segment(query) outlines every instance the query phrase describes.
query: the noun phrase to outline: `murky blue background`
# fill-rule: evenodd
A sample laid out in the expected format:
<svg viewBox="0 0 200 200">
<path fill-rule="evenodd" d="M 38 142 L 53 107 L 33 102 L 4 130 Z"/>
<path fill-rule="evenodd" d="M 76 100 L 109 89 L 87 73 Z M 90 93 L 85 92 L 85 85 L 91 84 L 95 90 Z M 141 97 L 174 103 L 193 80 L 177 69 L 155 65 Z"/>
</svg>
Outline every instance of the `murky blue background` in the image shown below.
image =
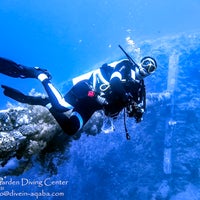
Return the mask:
<svg viewBox="0 0 200 200">
<path fill-rule="evenodd" d="M 73 142 L 62 151 L 50 153 L 42 165 L 38 158 L 33 159 L 34 164 L 29 170 L 19 177 L 10 177 L 14 180 L 19 181 L 23 178 L 44 181 L 48 176 L 52 180 L 65 180 L 69 181 L 68 185 L 51 187 L 41 187 L 28 185 L 24 187 L 14 185 L 14 189 L 18 191 L 27 191 L 38 192 L 42 189 L 49 192 L 56 191 L 65 193 L 65 197 L 49 197 L 49 199 L 78 199 L 83 200 L 87 199 L 150 200 L 162 199 L 179 200 L 200 200 L 200 162 L 199 113 L 200 100 L 199 91 L 200 81 L 199 61 L 200 53 L 200 27 L 199 23 L 200 15 L 200 2 L 196 0 L 169 1 L 149 0 L 122 0 L 105 1 L 79 0 L 75 1 L 55 0 L 32 1 L 28 0 L 0 0 L 0 56 L 8 58 L 25 65 L 46 67 L 53 76 L 53 83 L 65 94 L 63 87 L 65 82 L 78 75 L 91 70 L 102 64 L 124 56 L 118 47 L 120 43 L 136 60 L 145 55 L 150 55 L 156 58 L 158 62 L 158 70 L 154 75 L 146 79 L 147 93 L 165 93 L 170 89 L 174 98 L 168 103 L 157 103 L 147 104 L 147 112 L 142 123 L 137 125 L 132 120 L 128 121 L 128 128 L 132 137 L 131 141 L 125 140 L 124 129 L 120 120 L 116 122 L 116 132 L 109 134 L 100 134 L 94 137 L 84 135 L 78 140 Z M 40 92 L 45 92 L 38 80 L 25 80 L 15 79 L 0 75 L 0 83 L 19 89 L 27 93 L 33 88 Z M 171 164 L 170 173 L 166 173 L 164 166 L 164 152 L 167 148 L 171 148 Z M 0 96 L 1 108 L 4 109 L 8 100 L 1 92 Z M 175 85 L 170 85 L 170 78 L 175 78 Z M 170 144 L 166 141 L 170 134 Z M 12 197 L 0 197 L 5 200 Z M 10 180 L 9 176 L 4 180 Z"/>
</svg>

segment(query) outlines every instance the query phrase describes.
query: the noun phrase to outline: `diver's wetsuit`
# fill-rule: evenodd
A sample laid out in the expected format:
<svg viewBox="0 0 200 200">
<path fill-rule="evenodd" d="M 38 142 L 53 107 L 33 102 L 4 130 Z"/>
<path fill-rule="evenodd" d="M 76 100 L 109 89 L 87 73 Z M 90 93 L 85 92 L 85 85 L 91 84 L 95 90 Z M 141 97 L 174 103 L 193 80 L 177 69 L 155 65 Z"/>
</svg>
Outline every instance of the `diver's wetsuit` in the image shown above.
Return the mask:
<svg viewBox="0 0 200 200">
<path fill-rule="evenodd" d="M 140 86 L 140 81 L 136 79 L 136 67 L 138 70 L 138 66 L 135 66 L 127 60 L 122 60 L 120 61 L 109 64 L 105 64 L 99 69 L 94 71 L 89 79 L 80 81 L 75 85 L 72 88 L 63 98 L 61 96 L 51 83 L 49 79 L 42 80 L 39 75 L 38 79 L 42 81 L 42 82 L 48 94 L 51 105 L 47 105 L 48 108 L 60 125 L 65 132 L 71 135 L 75 134 L 79 129 L 81 129 L 90 118 L 95 111 L 102 109 L 104 109 L 106 115 L 113 117 L 116 117 L 119 113 L 127 105 L 129 98 L 128 100 L 127 92 L 131 93 L 133 98 L 135 102 L 138 102 L 138 90 Z M 102 95 L 103 92 L 103 96 L 107 99 L 107 104 L 98 101 L 98 95 Z M 132 80 L 134 81 L 128 84 L 129 88 L 125 88 L 121 81 Z M 101 86 L 103 85 L 110 86 L 110 92 L 102 91 Z M 73 109 L 70 115 L 65 113 L 70 109 Z M 89 95 L 90 91 L 94 92 L 96 95 Z"/>
</svg>

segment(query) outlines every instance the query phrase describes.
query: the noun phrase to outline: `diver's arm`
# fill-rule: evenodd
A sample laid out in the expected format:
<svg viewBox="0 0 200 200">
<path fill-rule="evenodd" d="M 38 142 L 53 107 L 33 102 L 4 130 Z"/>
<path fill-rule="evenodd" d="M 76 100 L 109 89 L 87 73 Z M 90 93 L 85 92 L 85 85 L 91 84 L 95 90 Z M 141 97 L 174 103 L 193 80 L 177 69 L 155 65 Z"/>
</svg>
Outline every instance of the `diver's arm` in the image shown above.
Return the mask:
<svg viewBox="0 0 200 200">
<path fill-rule="evenodd" d="M 122 60 L 122 61 L 118 63 L 115 67 L 110 79 L 110 85 L 112 90 L 114 94 L 118 95 L 124 102 L 127 102 L 127 95 L 125 90 L 122 84 L 122 80 L 125 79 L 127 74 L 131 74 L 127 72 L 129 71 L 130 73 L 130 66 L 131 66 L 129 61 L 127 60 Z"/>
</svg>

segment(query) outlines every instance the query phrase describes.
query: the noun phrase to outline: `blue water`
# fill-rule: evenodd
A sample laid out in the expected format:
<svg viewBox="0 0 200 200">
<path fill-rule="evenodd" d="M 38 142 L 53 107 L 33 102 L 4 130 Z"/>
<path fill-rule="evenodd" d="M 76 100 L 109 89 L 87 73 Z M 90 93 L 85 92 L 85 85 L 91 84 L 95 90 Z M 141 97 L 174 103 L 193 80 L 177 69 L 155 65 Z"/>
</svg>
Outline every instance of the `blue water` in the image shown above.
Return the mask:
<svg viewBox="0 0 200 200">
<path fill-rule="evenodd" d="M 30 66 L 42 66 L 47 68 L 53 75 L 55 84 L 59 87 L 61 82 L 65 81 L 104 62 L 114 60 L 122 55 L 117 46 L 119 44 L 126 47 L 126 38 L 131 37 L 136 43 L 145 39 L 150 39 L 179 33 L 180 32 L 195 31 L 199 30 L 199 25 L 198 20 L 200 17 L 199 11 L 200 5 L 197 0 L 192 1 L 186 0 L 179 2 L 175 2 L 171 0 L 165 2 L 145 0 L 126 0 L 122 2 L 121 0 L 107 1 L 93 1 L 89 0 L 83 1 L 79 0 L 72 3 L 72 2 L 61 0 L 56 1 L 52 0 L 35 1 L 15 0 L 1 0 L 0 5 L 0 25 L 1 29 L 0 36 L 0 55 L 4 57 L 12 59 L 17 62 Z M 1 76 L 1 79 L 4 84 L 13 85 L 22 90 L 29 92 L 34 86 L 39 92 L 44 92 L 38 82 L 34 81 L 27 81 L 25 86 L 23 81 L 10 79 Z M 1 107 L 5 107 L 7 100 L 1 94 Z"/>
<path fill-rule="evenodd" d="M 26 1 L 6 0 L 0 0 L 0 24 L 1 28 L 0 35 L 0 56 L 12 59 L 16 62 L 30 66 L 45 66 L 52 74 L 54 83 L 64 94 L 63 85 L 66 81 L 103 63 L 124 56 L 116 45 L 120 44 L 130 51 L 135 59 L 148 54 L 156 58 L 159 66 L 157 72 L 146 80 L 147 93 L 162 93 L 172 86 L 168 86 L 170 57 L 172 63 L 177 69 L 176 79 L 173 92 L 174 100 L 168 104 L 148 105 L 143 123 L 136 125 L 132 120 L 128 121 L 128 128 L 132 138 L 130 142 L 125 139 L 124 129 L 122 119 L 116 122 L 116 131 L 111 134 L 100 134 L 94 137 L 83 135 L 79 140 L 73 141 L 70 145 L 59 151 L 51 153 L 41 162 L 37 156 L 32 160 L 33 165 L 23 174 L 18 177 L 4 177 L 4 180 L 14 179 L 13 187 L 16 192 L 33 192 L 32 197 L 41 191 L 39 199 L 46 199 L 46 193 L 61 192 L 66 196 L 58 197 L 48 197 L 48 199 L 58 199 L 83 200 L 87 199 L 152 200 L 156 199 L 185 200 L 193 200 L 200 199 L 200 192 L 199 171 L 200 167 L 199 156 L 200 141 L 199 134 L 199 113 L 200 99 L 199 95 L 200 77 L 199 65 L 200 47 L 200 26 L 198 22 L 200 18 L 200 4 L 199 0 L 175 2 L 171 0 L 166 2 L 143 0 L 137 1 L 127 0 L 123 1 L 117 0 L 111 1 L 77 1 L 73 2 L 61 0 Z M 24 92 L 28 92 L 33 88 L 40 92 L 44 92 L 39 82 L 35 80 L 23 80 L 10 78 L 0 75 L 1 83 L 20 89 Z M 163 171 L 163 163 L 164 149 L 170 146 L 172 153 L 172 166 L 171 173 L 167 174 Z M 174 120 L 176 124 L 173 130 L 170 145 L 167 146 L 165 139 L 171 127 L 168 125 L 170 120 Z M 7 99 L 0 93 L 1 108 L 6 108 Z M 0 191 L 11 190 L 11 185 L 0 187 Z M 54 186 L 49 183 L 53 181 L 63 181 L 62 185 L 57 182 Z M 18 199 L 32 199 L 29 197 L 18 197 Z M 12 199 L 12 197 L 1 197 L 1 199 Z M 42 181 L 42 186 L 36 181 Z M 135 45 L 129 43 L 134 41 Z"/>
</svg>

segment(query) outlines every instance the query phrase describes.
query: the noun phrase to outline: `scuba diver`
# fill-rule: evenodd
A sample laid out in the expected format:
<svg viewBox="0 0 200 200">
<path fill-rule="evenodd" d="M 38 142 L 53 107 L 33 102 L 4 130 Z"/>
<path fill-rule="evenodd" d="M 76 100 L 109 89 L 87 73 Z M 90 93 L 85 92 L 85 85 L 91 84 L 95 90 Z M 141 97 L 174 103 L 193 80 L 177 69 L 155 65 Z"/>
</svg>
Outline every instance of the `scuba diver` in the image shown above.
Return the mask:
<svg viewBox="0 0 200 200">
<path fill-rule="evenodd" d="M 56 120 L 64 132 L 71 136 L 78 132 L 86 123 L 91 117 L 96 110 L 103 110 L 106 116 L 113 118 L 116 118 L 124 108 L 128 117 L 135 117 L 136 122 L 140 122 L 146 107 L 146 100 L 144 79 L 155 71 L 157 67 L 156 61 L 151 57 L 146 57 L 142 58 L 140 64 L 136 64 L 130 56 L 125 52 L 121 46 L 119 46 L 126 55 L 128 59 L 125 59 L 107 64 L 103 64 L 100 68 L 89 73 L 87 78 L 77 80 L 72 87 L 63 97 L 58 91 L 51 82 L 51 76 L 47 70 L 37 67 L 29 67 L 18 64 L 10 60 L 4 58 L 0 58 L 0 73 L 17 78 L 35 78 L 41 81 L 48 96 L 47 97 L 35 96 L 28 96 L 13 88 L 3 85 L 2 86 L 5 95 L 19 102 L 34 105 L 40 105 L 47 108 Z"/>
</svg>

